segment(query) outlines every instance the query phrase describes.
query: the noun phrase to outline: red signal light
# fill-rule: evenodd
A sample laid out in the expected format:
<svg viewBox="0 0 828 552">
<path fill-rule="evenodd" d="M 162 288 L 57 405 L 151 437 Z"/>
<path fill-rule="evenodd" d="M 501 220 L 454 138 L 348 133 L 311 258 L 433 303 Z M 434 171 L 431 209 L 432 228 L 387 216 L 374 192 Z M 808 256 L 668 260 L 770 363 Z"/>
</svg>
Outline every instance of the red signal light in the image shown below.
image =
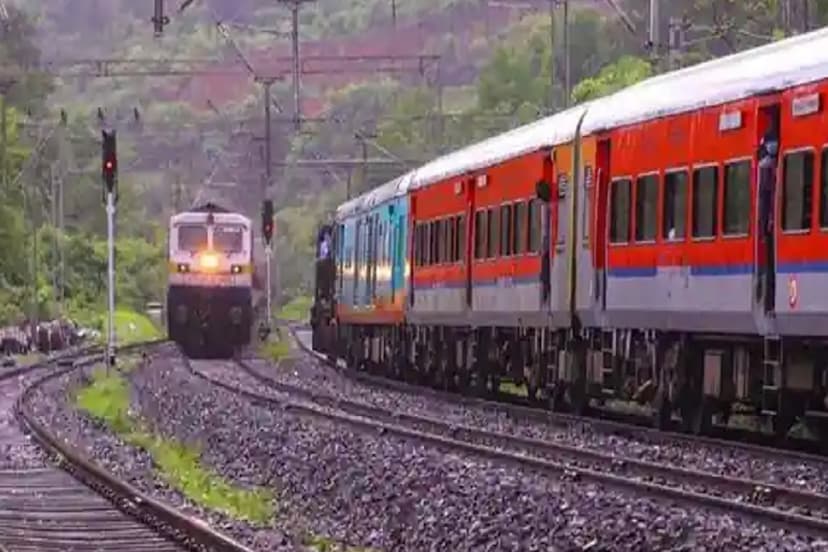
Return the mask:
<svg viewBox="0 0 828 552">
<path fill-rule="evenodd" d="M 112 170 L 113 166 L 113 162 L 111 160 L 107 160 L 105 164 L 105 169 L 110 170 Z"/>
</svg>

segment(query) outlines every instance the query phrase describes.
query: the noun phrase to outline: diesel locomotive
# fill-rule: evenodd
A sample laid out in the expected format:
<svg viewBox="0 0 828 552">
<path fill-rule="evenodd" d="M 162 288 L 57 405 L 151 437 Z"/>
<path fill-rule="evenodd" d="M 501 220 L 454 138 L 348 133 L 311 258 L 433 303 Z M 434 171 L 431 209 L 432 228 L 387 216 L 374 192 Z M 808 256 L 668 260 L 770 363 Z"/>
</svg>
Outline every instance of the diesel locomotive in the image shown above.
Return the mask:
<svg viewBox="0 0 828 552">
<path fill-rule="evenodd" d="M 248 217 L 213 203 L 207 203 L 172 216 L 169 223 L 168 246 L 169 275 L 166 302 L 168 338 L 180 345 L 188 356 L 227 356 L 250 343 L 253 320 L 254 303 L 257 294 L 254 285 L 254 242 L 252 224 Z"/>
</svg>

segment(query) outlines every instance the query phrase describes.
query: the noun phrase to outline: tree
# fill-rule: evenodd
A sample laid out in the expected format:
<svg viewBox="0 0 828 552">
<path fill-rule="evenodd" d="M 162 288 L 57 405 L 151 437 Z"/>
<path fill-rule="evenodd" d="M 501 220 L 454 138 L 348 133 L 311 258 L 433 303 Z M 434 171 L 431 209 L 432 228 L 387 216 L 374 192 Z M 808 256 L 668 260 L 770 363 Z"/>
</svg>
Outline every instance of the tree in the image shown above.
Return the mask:
<svg viewBox="0 0 828 552">
<path fill-rule="evenodd" d="M 636 83 L 652 75 L 652 66 L 645 60 L 631 56 L 624 56 L 617 61 L 604 67 L 595 77 L 587 78 L 582 81 L 574 88 L 572 93 L 573 101 L 578 103 L 597 98 L 614 92 Z"/>
</svg>

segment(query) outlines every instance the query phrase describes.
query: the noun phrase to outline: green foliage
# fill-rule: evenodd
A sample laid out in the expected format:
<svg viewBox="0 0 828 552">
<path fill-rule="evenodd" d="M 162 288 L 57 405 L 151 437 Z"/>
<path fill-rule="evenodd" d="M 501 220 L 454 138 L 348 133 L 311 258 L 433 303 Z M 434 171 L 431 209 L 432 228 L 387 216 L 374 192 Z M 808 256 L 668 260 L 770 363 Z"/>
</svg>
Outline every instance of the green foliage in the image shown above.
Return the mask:
<svg viewBox="0 0 828 552">
<path fill-rule="evenodd" d="M 130 412 L 130 399 L 127 381 L 118 373 L 99 369 L 93 375 L 92 383 L 76 392 L 75 403 L 79 409 L 104 422 L 129 444 L 145 449 L 152 455 L 156 468 L 164 479 L 190 499 L 204 507 L 222 512 L 234 518 L 261 524 L 267 523 L 273 516 L 273 497 L 269 492 L 260 489 L 248 490 L 233 486 L 211 470 L 201 465 L 199 449 L 150 433 Z"/>
<path fill-rule="evenodd" d="M 277 316 L 278 318 L 289 321 L 303 321 L 308 319 L 310 309 L 313 303 L 313 298 L 310 296 L 303 296 L 294 297 L 278 311 Z"/>
<path fill-rule="evenodd" d="M 330 208 L 328 202 L 309 200 L 299 206 L 287 207 L 278 212 L 276 216 L 276 249 L 278 257 L 280 276 L 282 283 L 282 293 L 288 297 L 305 295 L 311 292 L 314 275 L 312 268 L 315 251 L 315 239 L 317 227 L 326 209 Z"/>
<path fill-rule="evenodd" d="M 624 56 L 617 61 L 603 68 L 596 77 L 583 80 L 573 89 L 573 100 L 578 103 L 610 94 L 636 83 L 652 75 L 652 67 L 648 61 L 631 56 Z"/>
<path fill-rule="evenodd" d="M 372 549 L 356 546 L 347 546 L 334 540 L 336 539 L 315 534 L 309 534 L 303 540 L 303 544 L 315 552 L 372 552 Z"/>
<path fill-rule="evenodd" d="M 259 351 L 260 356 L 274 362 L 279 362 L 290 355 L 290 341 L 282 337 L 277 330 L 276 334 L 272 336 L 269 340 L 261 344 Z"/>
<path fill-rule="evenodd" d="M 162 335 L 158 327 L 145 315 L 130 311 L 120 309 L 115 311 L 114 317 L 115 329 L 118 343 L 124 345 L 160 339 Z"/>
</svg>

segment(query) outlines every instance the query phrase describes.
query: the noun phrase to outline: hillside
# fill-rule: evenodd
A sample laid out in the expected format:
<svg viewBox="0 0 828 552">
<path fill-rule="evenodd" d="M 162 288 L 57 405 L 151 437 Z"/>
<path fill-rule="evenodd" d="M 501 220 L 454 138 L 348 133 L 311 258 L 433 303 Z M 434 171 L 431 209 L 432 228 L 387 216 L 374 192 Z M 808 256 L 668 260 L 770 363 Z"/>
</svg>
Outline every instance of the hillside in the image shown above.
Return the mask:
<svg viewBox="0 0 828 552">
<path fill-rule="evenodd" d="M 171 209 L 183 206 L 204 189 L 205 182 L 237 182 L 237 188 L 225 191 L 256 217 L 264 191 L 264 132 L 262 91 L 240 62 L 236 51 L 216 29 L 216 20 L 226 24 L 232 37 L 258 74 L 281 73 L 286 77 L 273 85 L 273 187 L 269 192 L 281 208 L 277 230 L 284 283 L 290 294 L 309 286 L 308 262 L 313 225 L 347 195 L 363 192 L 423 160 L 534 119 L 564 105 L 562 50 L 551 47 L 547 0 L 398 0 L 396 18 L 392 18 L 390 0 L 319 0 L 302 5 L 300 31 L 302 56 L 341 56 L 352 61 L 308 62 L 302 81 L 302 115 L 307 118 L 324 118 L 295 132 L 289 118 L 292 108 L 288 9 L 271 0 L 198 0 L 180 16 L 174 12 L 178 2 L 167 1 L 172 21 L 161 38 L 153 38 L 150 0 L 7 0 L 35 18 L 32 37 L 46 60 L 125 58 L 131 59 L 192 58 L 216 60 L 210 68 L 237 71 L 231 75 L 56 79 L 47 98 L 40 92 L 16 99 L 39 98 L 30 108 L 55 114 L 61 107 L 69 111 L 81 162 L 93 165 L 97 107 L 118 122 L 124 181 L 133 183 L 131 203 L 142 207 L 135 220 L 162 222 Z M 637 30 L 629 32 L 603 0 L 571 2 L 571 82 L 575 101 L 604 94 L 666 68 L 663 59 L 650 64 L 645 46 L 648 0 L 621 1 Z M 686 29 L 688 44 L 676 59 L 682 65 L 759 44 L 783 34 L 777 3 L 772 0 L 696 0 L 663 6 L 661 34 L 666 37 L 668 18 L 684 16 L 697 26 Z M 440 55 L 440 64 L 428 62 L 399 73 L 383 72 L 352 60 L 355 56 Z M 297 167 L 295 160 L 358 158 L 408 159 L 409 164 Z M 826 16 L 825 1 L 814 2 L 814 24 Z M 359 130 L 370 137 L 364 144 L 354 136 Z M 554 29 L 559 47 L 561 27 Z M 136 108 L 141 120 L 132 120 Z M 100 230 L 99 220 L 89 226 Z"/>
</svg>

